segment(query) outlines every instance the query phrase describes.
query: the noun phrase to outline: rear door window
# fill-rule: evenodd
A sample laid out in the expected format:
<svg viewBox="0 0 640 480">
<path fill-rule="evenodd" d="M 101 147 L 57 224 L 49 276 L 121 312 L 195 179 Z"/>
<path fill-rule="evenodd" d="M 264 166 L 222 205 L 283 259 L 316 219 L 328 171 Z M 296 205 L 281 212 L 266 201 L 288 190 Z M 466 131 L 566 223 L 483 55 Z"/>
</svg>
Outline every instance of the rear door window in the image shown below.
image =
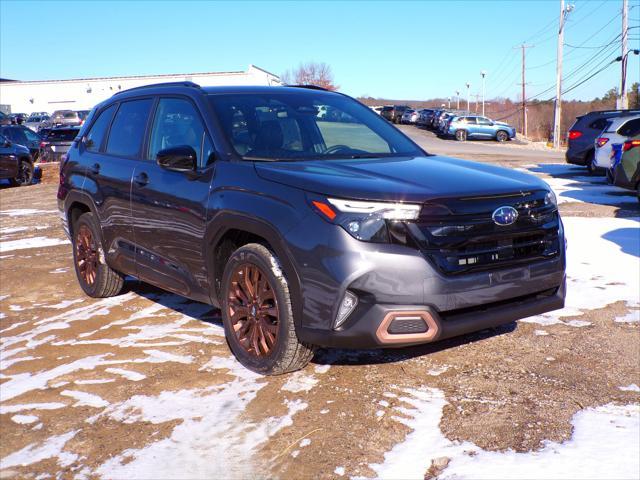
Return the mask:
<svg viewBox="0 0 640 480">
<path fill-rule="evenodd" d="M 101 112 L 89 131 L 86 135 L 85 142 L 87 150 L 92 151 L 99 151 L 103 142 L 115 110 L 116 105 L 112 105 Z"/>
<path fill-rule="evenodd" d="M 40 136 L 34 132 L 27 128 L 25 128 L 22 130 L 28 141 L 35 142 L 39 142 L 40 140 Z"/>
<path fill-rule="evenodd" d="M 598 119 L 592 122 L 589 126 L 589 128 L 600 131 L 602 131 L 608 127 L 609 123 L 606 119 L 602 118 L 603 119 Z"/>
<path fill-rule="evenodd" d="M 617 132 L 619 134 L 627 137 L 634 136 L 640 134 L 640 118 L 628 121 L 619 128 Z"/>
<path fill-rule="evenodd" d="M 106 149 L 107 154 L 126 157 L 139 157 L 147 122 L 153 101 L 150 97 L 146 99 L 134 100 L 121 103 L 113 121 L 110 131 Z"/>
</svg>

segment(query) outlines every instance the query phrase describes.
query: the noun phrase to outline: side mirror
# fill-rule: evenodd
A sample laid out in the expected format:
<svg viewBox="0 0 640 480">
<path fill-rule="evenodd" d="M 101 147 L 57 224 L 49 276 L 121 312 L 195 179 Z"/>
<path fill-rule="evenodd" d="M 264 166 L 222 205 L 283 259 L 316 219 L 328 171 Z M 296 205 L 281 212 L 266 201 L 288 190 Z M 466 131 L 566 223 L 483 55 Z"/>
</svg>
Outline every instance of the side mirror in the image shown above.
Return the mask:
<svg viewBox="0 0 640 480">
<path fill-rule="evenodd" d="M 191 146 L 185 145 L 179 145 L 162 150 L 157 153 L 156 158 L 157 163 L 163 168 L 169 170 L 182 172 L 193 171 L 197 170 L 197 155 L 195 151 Z"/>
</svg>

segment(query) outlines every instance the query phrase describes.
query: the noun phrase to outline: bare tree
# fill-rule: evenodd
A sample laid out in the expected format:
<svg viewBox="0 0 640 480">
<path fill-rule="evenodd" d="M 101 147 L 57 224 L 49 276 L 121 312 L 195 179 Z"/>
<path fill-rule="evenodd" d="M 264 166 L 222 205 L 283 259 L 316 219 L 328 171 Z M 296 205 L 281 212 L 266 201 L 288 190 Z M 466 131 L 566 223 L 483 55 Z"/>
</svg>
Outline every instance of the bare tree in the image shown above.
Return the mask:
<svg viewBox="0 0 640 480">
<path fill-rule="evenodd" d="M 296 69 L 285 71 L 281 76 L 281 80 L 286 84 L 315 85 L 330 90 L 337 90 L 339 87 L 334 82 L 333 74 L 330 66 L 323 62 L 308 62 L 300 64 Z"/>
</svg>

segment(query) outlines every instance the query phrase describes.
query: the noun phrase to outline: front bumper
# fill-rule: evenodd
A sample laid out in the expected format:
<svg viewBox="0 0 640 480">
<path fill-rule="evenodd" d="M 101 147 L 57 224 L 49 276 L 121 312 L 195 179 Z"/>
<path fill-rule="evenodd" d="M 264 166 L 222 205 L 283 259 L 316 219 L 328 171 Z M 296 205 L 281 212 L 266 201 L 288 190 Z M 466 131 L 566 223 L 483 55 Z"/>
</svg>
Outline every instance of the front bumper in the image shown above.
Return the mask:
<svg viewBox="0 0 640 480">
<path fill-rule="evenodd" d="M 287 234 L 302 285 L 303 299 L 302 317 L 297 325 L 298 337 L 303 341 L 317 345 L 347 348 L 369 348 L 406 346 L 438 340 L 510 322 L 528 316 L 560 308 L 564 305 L 565 289 L 565 257 L 563 231 L 560 231 L 560 253 L 553 258 L 498 269 L 455 275 L 443 275 L 419 250 L 398 245 L 361 242 L 353 238 L 339 226 L 329 224 L 316 215 L 305 217 L 300 226 Z M 388 342 L 377 333 L 387 315 L 398 312 L 422 312 L 431 317 L 438 326 L 437 335 L 411 338 L 397 342 Z M 358 305 L 341 326 L 334 328 L 339 306 L 347 290 L 358 296 Z M 309 231 L 315 232 L 309 239 Z"/>
</svg>

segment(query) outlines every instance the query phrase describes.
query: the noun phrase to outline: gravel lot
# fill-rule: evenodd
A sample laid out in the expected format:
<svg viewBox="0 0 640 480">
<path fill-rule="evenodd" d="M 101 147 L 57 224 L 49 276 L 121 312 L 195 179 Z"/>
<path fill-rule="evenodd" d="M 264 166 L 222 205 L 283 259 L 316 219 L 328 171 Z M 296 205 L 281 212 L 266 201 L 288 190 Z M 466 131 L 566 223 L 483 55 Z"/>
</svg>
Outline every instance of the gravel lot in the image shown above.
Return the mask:
<svg viewBox="0 0 640 480">
<path fill-rule="evenodd" d="M 481 142 L 460 143 L 436 139 L 430 132 L 401 127 L 429 151 L 524 169 L 547 180 L 558 194 L 568 238 L 568 296 L 566 309 L 440 343 L 402 350 L 368 351 L 321 350 L 305 370 L 281 377 L 261 377 L 244 370 L 231 356 L 223 337 L 219 313 L 211 307 L 184 299 L 130 279 L 122 296 L 100 300 L 86 298 L 77 285 L 71 262 L 71 248 L 61 229 L 55 205 L 56 185 L 0 189 L 0 478 L 337 478 L 341 477 L 430 478 L 640 478 L 640 210 L 633 194 L 607 185 L 602 177 L 588 177 L 584 169 L 565 165 L 560 154 Z"/>
</svg>

